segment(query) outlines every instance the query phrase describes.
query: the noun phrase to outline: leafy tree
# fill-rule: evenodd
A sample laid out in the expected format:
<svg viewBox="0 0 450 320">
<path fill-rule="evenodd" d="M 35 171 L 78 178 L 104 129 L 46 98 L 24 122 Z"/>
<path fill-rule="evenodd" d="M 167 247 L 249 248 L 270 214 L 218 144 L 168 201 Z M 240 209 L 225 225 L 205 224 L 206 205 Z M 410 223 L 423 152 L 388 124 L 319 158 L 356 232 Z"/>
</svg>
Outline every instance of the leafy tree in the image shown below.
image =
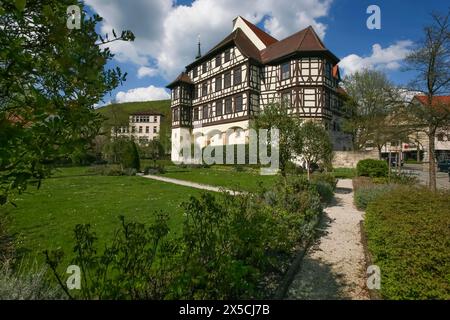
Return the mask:
<svg viewBox="0 0 450 320">
<path fill-rule="evenodd" d="M 81 29 L 67 29 L 68 15 L 65 10 L 75 2 L 71 0 L 22 0 L 8 1 L 0 0 L 0 7 L 0 101 L 0 204 L 6 203 L 9 192 L 13 190 L 23 191 L 31 180 L 39 181 L 50 173 L 47 164 L 62 156 L 68 156 L 88 147 L 90 142 L 98 133 L 102 119 L 94 112 L 93 105 L 125 79 L 126 74 L 122 74 L 120 69 L 108 70 L 104 67 L 113 56 L 105 44 L 114 41 L 135 39 L 131 31 L 125 31 L 118 37 L 113 30 L 114 38 L 100 36 L 96 31 L 96 25 L 103 19 L 97 15 L 88 16 L 81 1 L 77 3 L 82 13 Z"/>
<path fill-rule="evenodd" d="M 164 147 L 162 143 L 161 143 L 159 139 L 154 139 L 149 142 L 148 146 L 143 147 L 143 151 L 146 157 L 147 157 L 151 160 L 153 160 L 154 166 L 155 168 L 156 166 L 156 161 L 162 158 L 164 154 Z"/>
<path fill-rule="evenodd" d="M 332 157 L 332 144 L 328 132 L 321 124 L 311 121 L 307 121 L 299 127 L 299 128 L 296 132 L 294 143 L 294 150 L 296 154 L 300 154 L 306 164 L 308 181 L 310 178 L 310 168 L 313 163 L 322 164 L 325 168 L 331 163 Z"/>
<path fill-rule="evenodd" d="M 286 171 L 288 163 L 294 158 L 294 140 L 293 138 L 300 125 L 300 120 L 289 113 L 288 105 L 283 103 L 281 104 L 275 103 L 264 107 L 264 108 L 253 121 L 252 126 L 258 133 L 258 129 L 265 129 L 270 130 L 276 127 L 279 131 L 279 160 L 280 172 L 283 177 L 286 178 Z"/>
<path fill-rule="evenodd" d="M 436 191 L 436 167 L 435 144 L 435 137 L 438 130 L 450 126 L 450 105 L 442 104 L 437 104 L 436 96 L 450 93 L 450 11 L 444 16 L 437 14 L 432 14 L 433 24 L 424 28 L 424 38 L 418 47 L 406 57 L 407 70 L 411 71 L 415 71 L 417 75 L 409 86 L 411 90 L 422 92 L 426 97 L 426 101 L 425 105 L 421 103 L 411 104 L 405 116 L 410 116 L 408 122 L 412 124 L 412 127 L 425 133 L 428 137 L 429 151 L 428 157 L 429 165 L 429 188 Z"/>
<path fill-rule="evenodd" d="M 122 170 L 132 168 L 140 171 L 140 159 L 138 150 L 135 142 L 127 137 L 120 137 L 114 139 L 107 144 L 105 146 L 103 150 L 104 155 L 107 160 L 112 163 L 118 163 L 122 166 Z"/>
<path fill-rule="evenodd" d="M 381 159 L 381 150 L 384 145 L 394 137 L 399 136 L 398 127 L 391 123 L 394 119 L 393 113 L 398 105 L 399 100 L 397 91 L 387 78 L 385 74 L 379 71 L 369 70 L 362 70 L 344 78 L 344 86 L 348 96 L 344 103 L 346 108 L 349 112 L 350 117 L 344 121 L 343 127 L 344 131 L 352 134 L 353 140 L 353 149 L 360 150 L 370 145 L 375 146 L 378 150 Z"/>
</svg>

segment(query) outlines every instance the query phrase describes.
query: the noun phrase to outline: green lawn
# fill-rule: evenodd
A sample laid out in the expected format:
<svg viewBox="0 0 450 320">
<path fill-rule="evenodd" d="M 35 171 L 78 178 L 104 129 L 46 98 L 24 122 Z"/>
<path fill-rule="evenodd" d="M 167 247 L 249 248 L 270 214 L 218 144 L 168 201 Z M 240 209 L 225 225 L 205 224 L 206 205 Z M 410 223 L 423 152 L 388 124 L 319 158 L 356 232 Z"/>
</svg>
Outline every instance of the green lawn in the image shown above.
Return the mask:
<svg viewBox="0 0 450 320">
<path fill-rule="evenodd" d="M 17 208 L 9 207 L 8 211 L 13 215 L 12 231 L 20 234 L 19 248 L 33 257 L 37 256 L 39 260 L 43 259 L 41 252 L 46 249 L 63 248 L 65 252 L 71 252 L 73 245 L 73 229 L 76 224 L 85 223 L 90 223 L 101 240 L 110 238 L 119 225 L 118 215 L 121 215 L 142 222 L 150 221 L 154 212 L 162 210 L 170 215 L 170 224 L 172 232 L 177 232 L 181 231 L 182 211 L 179 204 L 188 199 L 190 195 L 198 195 L 203 191 L 195 189 L 160 182 L 140 177 L 118 176 L 106 176 L 86 175 L 87 168 L 65 168 L 59 170 L 52 178 L 45 180 L 39 190 L 30 187 L 27 193 L 16 197 L 15 201 Z"/>
<path fill-rule="evenodd" d="M 248 191 L 255 191 L 260 183 L 264 186 L 269 186 L 275 182 L 278 178 L 278 176 L 264 176 L 259 174 L 259 169 L 253 168 L 245 167 L 244 171 L 237 171 L 231 166 L 224 166 L 216 165 L 209 168 L 182 168 L 175 166 L 170 166 L 166 167 L 167 172 L 161 175 L 162 176 L 216 186 L 220 186 L 233 189 Z"/>
</svg>

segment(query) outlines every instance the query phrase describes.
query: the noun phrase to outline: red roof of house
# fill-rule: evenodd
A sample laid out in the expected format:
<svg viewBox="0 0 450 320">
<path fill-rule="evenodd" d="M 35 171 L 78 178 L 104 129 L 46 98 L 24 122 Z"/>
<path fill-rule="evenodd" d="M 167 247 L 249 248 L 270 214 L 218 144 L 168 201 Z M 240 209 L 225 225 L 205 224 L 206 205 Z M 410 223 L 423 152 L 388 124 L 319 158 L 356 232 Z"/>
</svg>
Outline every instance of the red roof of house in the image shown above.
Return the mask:
<svg viewBox="0 0 450 320">
<path fill-rule="evenodd" d="M 186 67 L 187 70 L 202 63 L 220 50 L 230 46 L 233 44 L 237 46 L 243 55 L 256 61 L 263 64 L 275 62 L 295 54 L 301 54 L 319 53 L 325 55 L 333 61 L 333 68 L 332 73 L 333 77 L 340 79 L 339 69 L 337 65 L 340 59 L 327 49 L 322 41 L 314 30 L 312 25 L 284 39 L 279 41 L 242 17 L 241 18 L 266 46 L 266 48 L 260 51 L 240 28 L 238 28 L 226 37 L 214 47 L 201 57 L 197 59 Z M 192 81 L 187 74 L 182 73 L 178 78 L 166 87 L 171 88 L 178 83 L 181 82 L 192 84 Z"/>
<path fill-rule="evenodd" d="M 183 82 L 181 83 L 186 83 L 191 85 L 194 84 L 192 80 L 190 79 L 189 75 L 184 72 L 182 72 L 175 80 L 165 87 L 170 88 L 171 88 L 175 86 L 177 84 Z"/>
<path fill-rule="evenodd" d="M 340 60 L 332 54 L 325 46 L 319 37 L 311 26 L 310 26 L 292 35 L 269 46 L 261 51 L 261 56 L 264 64 L 295 53 L 316 52 L 322 52 L 331 56 L 335 60 L 335 64 Z"/>
<path fill-rule="evenodd" d="M 131 115 L 158 115 L 163 116 L 163 114 L 162 113 L 157 111 L 148 110 L 146 111 L 137 111 L 130 114 Z"/>
<path fill-rule="evenodd" d="M 340 80 L 341 79 L 340 74 L 339 68 L 337 64 L 333 66 L 332 71 L 332 76 L 335 78 Z"/>
<path fill-rule="evenodd" d="M 251 23 L 242 17 L 241 18 L 248 26 L 258 37 L 266 46 L 268 46 L 276 42 L 278 42 L 278 40 L 262 30 L 255 25 Z"/>
<path fill-rule="evenodd" d="M 434 98 L 433 96 L 432 105 L 434 106 L 443 104 L 450 105 L 450 96 L 435 96 Z M 429 104 L 428 103 L 428 97 L 425 95 L 417 95 L 413 98 L 416 99 L 421 103 L 425 105 Z"/>
</svg>

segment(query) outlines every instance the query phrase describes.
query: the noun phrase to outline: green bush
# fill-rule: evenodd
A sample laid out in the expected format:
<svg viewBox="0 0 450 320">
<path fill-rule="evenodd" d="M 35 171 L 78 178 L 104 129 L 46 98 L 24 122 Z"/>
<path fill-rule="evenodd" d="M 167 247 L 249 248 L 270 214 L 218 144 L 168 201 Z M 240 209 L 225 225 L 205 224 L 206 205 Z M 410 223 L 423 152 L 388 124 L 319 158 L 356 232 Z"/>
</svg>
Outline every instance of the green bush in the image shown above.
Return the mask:
<svg viewBox="0 0 450 320">
<path fill-rule="evenodd" d="M 318 181 L 314 183 L 314 184 L 318 193 L 320 196 L 322 202 L 329 203 L 332 201 L 334 194 L 334 189 L 328 182 L 322 181 Z"/>
<path fill-rule="evenodd" d="M 391 183 L 401 184 L 408 185 L 414 185 L 420 182 L 416 176 L 404 173 L 391 173 L 390 179 Z"/>
<path fill-rule="evenodd" d="M 96 166 L 91 166 L 87 171 L 87 173 L 95 175 L 112 176 L 120 176 L 125 175 L 124 170 L 121 169 L 119 165 L 94 165 Z"/>
<path fill-rule="evenodd" d="M 331 173 L 320 173 L 316 172 L 311 175 L 311 181 L 314 182 L 324 182 L 330 184 L 328 185 L 332 187 L 332 190 L 334 190 L 337 184 L 337 178 Z"/>
<path fill-rule="evenodd" d="M 374 259 L 373 263 L 379 266 L 381 271 L 381 293 L 384 299 L 437 299 L 450 300 L 450 239 L 449 235 L 450 225 L 450 195 L 449 191 L 434 193 L 425 188 L 419 188 L 408 186 L 400 186 L 369 204 L 366 211 L 365 228 L 367 233 L 369 249 Z"/>
<path fill-rule="evenodd" d="M 395 186 L 384 184 L 374 185 L 363 186 L 357 189 L 354 193 L 354 202 L 357 208 L 361 210 L 365 210 L 368 204 L 373 201 L 382 196 L 393 189 Z"/>
<path fill-rule="evenodd" d="M 379 177 L 386 177 L 388 174 L 388 166 L 387 162 L 383 160 L 366 159 L 364 160 L 360 160 L 357 165 L 357 176 Z"/>
<path fill-rule="evenodd" d="M 125 169 L 134 169 L 138 171 L 140 170 L 140 162 L 139 153 L 135 142 L 134 141 L 130 141 L 126 146 L 121 157 L 121 158 L 120 162 L 124 170 Z"/>
<path fill-rule="evenodd" d="M 104 146 L 103 152 L 104 156 L 108 161 L 109 163 L 120 164 L 124 170 L 125 169 L 132 168 L 138 171 L 140 170 L 140 162 L 139 153 L 135 142 L 127 138 L 116 138 Z"/>
</svg>

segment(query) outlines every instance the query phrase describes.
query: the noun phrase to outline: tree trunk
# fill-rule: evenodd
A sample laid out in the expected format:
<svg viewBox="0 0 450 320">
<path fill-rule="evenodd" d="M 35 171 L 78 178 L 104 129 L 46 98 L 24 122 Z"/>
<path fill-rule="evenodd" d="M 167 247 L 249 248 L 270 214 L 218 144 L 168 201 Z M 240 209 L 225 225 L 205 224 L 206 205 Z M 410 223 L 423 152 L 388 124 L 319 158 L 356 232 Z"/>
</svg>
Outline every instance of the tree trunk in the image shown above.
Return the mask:
<svg viewBox="0 0 450 320">
<path fill-rule="evenodd" d="M 435 151 L 435 134 L 436 130 L 432 128 L 430 128 L 428 136 L 429 142 L 429 187 L 432 191 L 436 191 L 436 172 Z"/>
<path fill-rule="evenodd" d="M 418 143 L 417 145 L 417 149 L 416 158 L 417 162 L 420 162 L 420 148 Z"/>
<path fill-rule="evenodd" d="M 310 181 L 310 164 L 307 160 L 306 164 L 307 162 L 307 180 Z"/>
<path fill-rule="evenodd" d="M 382 146 L 378 145 L 377 144 L 378 154 L 378 159 L 381 160 L 382 160 Z"/>
</svg>

